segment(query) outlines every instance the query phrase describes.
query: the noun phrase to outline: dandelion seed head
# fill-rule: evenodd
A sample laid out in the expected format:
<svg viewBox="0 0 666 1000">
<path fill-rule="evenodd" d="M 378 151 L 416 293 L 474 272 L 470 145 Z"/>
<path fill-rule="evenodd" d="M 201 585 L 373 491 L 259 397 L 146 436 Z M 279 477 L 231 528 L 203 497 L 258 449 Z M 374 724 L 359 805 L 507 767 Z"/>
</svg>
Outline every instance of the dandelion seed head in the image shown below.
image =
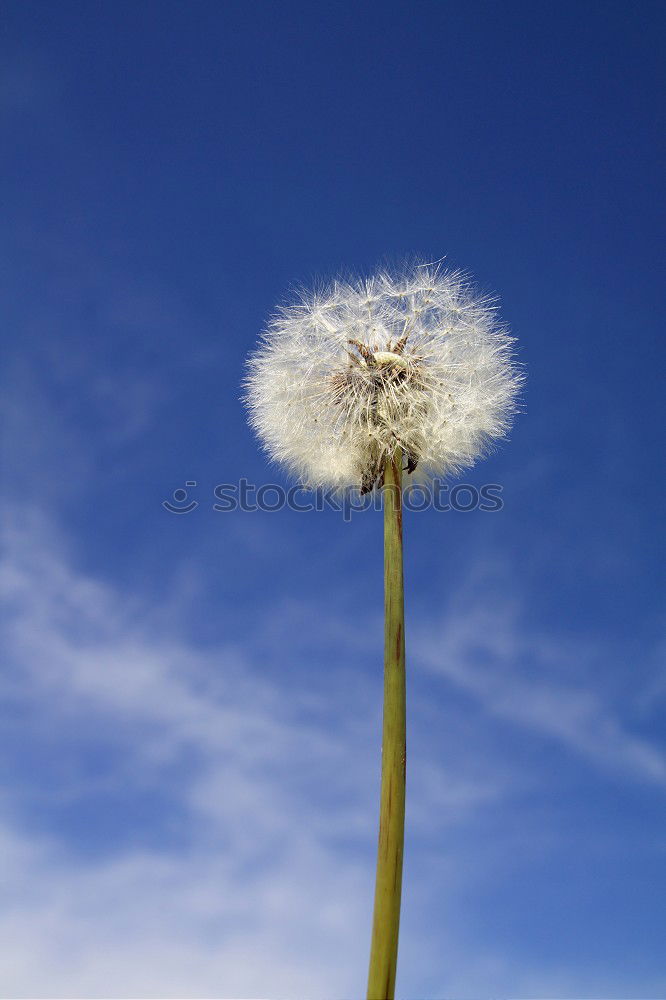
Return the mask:
<svg viewBox="0 0 666 1000">
<path fill-rule="evenodd" d="M 422 480 L 459 473 L 485 454 L 509 432 L 523 375 L 513 357 L 513 339 L 499 319 L 495 300 L 477 293 L 464 273 L 444 270 L 435 264 L 417 266 L 397 274 L 384 271 L 359 281 L 335 280 L 328 288 L 301 294 L 295 301 L 275 311 L 248 363 L 245 393 L 251 423 L 269 456 L 307 486 L 373 488 L 388 458 L 402 452 Z"/>
</svg>

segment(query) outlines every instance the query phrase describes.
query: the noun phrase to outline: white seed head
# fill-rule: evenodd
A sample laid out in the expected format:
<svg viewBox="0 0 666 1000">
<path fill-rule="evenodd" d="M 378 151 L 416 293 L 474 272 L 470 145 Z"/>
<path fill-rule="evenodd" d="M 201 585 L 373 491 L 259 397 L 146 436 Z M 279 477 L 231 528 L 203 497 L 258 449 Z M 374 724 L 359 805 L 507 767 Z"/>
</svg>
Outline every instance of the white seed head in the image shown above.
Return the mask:
<svg viewBox="0 0 666 1000">
<path fill-rule="evenodd" d="M 402 451 L 409 470 L 418 466 L 420 478 L 451 475 L 471 465 L 509 432 L 522 376 L 512 354 L 513 340 L 498 320 L 495 302 L 476 293 L 464 274 L 426 265 L 396 275 L 383 272 L 358 282 L 335 281 L 328 289 L 307 294 L 274 313 L 249 364 L 245 385 L 250 421 L 271 458 L 283 465 L 305 485 L 371 489 L 380 477 L 386 459 Z"/>
</svg>

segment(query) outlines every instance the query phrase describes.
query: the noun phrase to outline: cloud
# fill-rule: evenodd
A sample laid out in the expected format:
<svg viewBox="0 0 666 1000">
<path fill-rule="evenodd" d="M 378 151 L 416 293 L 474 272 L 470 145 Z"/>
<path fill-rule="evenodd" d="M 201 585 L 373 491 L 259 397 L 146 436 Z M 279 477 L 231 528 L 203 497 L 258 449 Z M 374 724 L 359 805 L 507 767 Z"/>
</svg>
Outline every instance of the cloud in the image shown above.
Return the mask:
<svg viewBox="0 0 666 1000">
<path fill-rule="evenodd" d="M 604 683 L 604 670 L 617 659 L 614 649 L 597 636 L 574 641 L 556 633 L 537 632 L 523 621 L 521 603 L 504 570 L 497 574 L 497 565 L 476 566 L 438 629 L 427 623 L 414 638 L 413 653 L 425 669 L 444 678 L 479 704 L 488 715 L 555 742 L 603 772 L 666 787 L 666 752 L 653 741 L 631 731 Z"/>
<path fill-rule="evenodd" d="M 25 789 L 11 789 L 4 830 L 8 905 L 1 916 L 3 987 L 14 995 L 117 996 L 321 995 L 322 982 L 348 992 L 364 973 L 373 875 L 361 852 L 347 856 L 334 842 L 348 827 L 358 837 L 360 808 L 374 829 L 374 802 L 365 809 L 361 787 L 342 765 L 347 751 L 343 717 L 334 736 L 298 719 L 298 692 L 278 690 L 229 649 L 203 655 L 168 636 L 148 635 L 131 600 L 124 604 L 112 590 L 72 569 L 49 537 L 46 524 L 38 520 L 9 530 L 0 580 L 13 614 L 4 635 L 13 667 L 4 676 L 4 697 L 32 705 L 32 724 L 46 754 L 66 755 L 68 734 L 75 730 L 89 753 L 115 742 L 118 758 L 105 791 L 120 802 L 160 788 L 175 819 L 184 812 L 184 837 L 174 846 L 133 847 L 131 835 L 119 851 L 112 836 L 92 860 L 85 857 L 86 830 L 65 840 L 52 830 L 36 830 Z M 72 770 L 59 778 L 58 799 L 83 798 L 96 790 L 82 782 L 82 763 L 75 760 Z M 317 787 L 325 783 L 341 802 L 328 807 Z"/>
<path fill-rule="evenodd" d="M 168 997 L 189 996 L 322 995 L 321 984 L 330 981 L 349 991 L 354 971 L 360 975 L 365 944 L 348 902 L 359 885 L 350 866 L 332 868 L 329 857 L 307 844 L 307 838 L 295 837 L 290 854 L 253 878 L 242 877 L 237 855 L 233 851 L 192 851 L 169 857 L 168 853 L 134 851 L 89 866 L 77 864 L 49 844 L 31 843 L 27 851 L 22 839 L 4 835 L 4 855 L 10 868 L 5 876 L 6 900 L 1 919 L 3 990 L 14 996 L 115 996 Z M 339 969 L 336 956 L 344 955 L 348 972 Z M 254 818 L 261 823 L 263 809 Z"/>
<path fill-rule="evenodd" d="M 168 609 L 161 613 L 139 592 L 128 592 L 82 571 L 49 518 L 21 511 L 7 519 L 0 579 L 7 612 L 2 631 L 7 657 L 1 692 L 11 711 L 4 746 L 16 777 L 6 788 L 0 826 L 4 863 L 0 948 L 4 992 L 16 997 L 320 997 L 361 995 L 366 969 L 376 832 L 380 676 L 358 669 L 369 653 L 363 633 L 345 635 L 347 669 L 313 672 L 309 683 L 281 666 L 312 642 L 302 623 L 322 619 L 321 642 L 334 648 L 341 640 L 335 610 L 279 603 L 256 614 L 256 630 L 241 648 L 232 642 L 205 649 L 179 635 Z M 502 752 L 501 738 L 448 698 L 432 698 L 414 674 L 412 683 L 407 875 L 403 919 L 401 982 L 410 995 L 479 995 L 495 991 L 566 995 L 588 980 L 597 994 L 601 980 L 583 966 L 563 970 L 516 951 L 489 948 L 475 938 L 470 892 L 479 892 L 515 854 L 500 820 L 538 782 L 538 770 Z M 530 651 L 552 674 L 555 647 L 524 636 L 509 605 L 485 619 L 469 599 L 451 614 L 440 635 L 422 626 L 413 645 L 429 675 L 439 671 L 492 716 L 558 741 L 604 768 L 609 747 L 612 765 L 631 775 L 650 773 L 651 747 L 639 741 L 642 754 L 599 697 L 546 686 L 512 667 Z M 589 744 L 603 736 L 606 746 L 594 752 Z M 554 710 L 564 713 L 566 721 L 550 722 Z"/>
</svg>

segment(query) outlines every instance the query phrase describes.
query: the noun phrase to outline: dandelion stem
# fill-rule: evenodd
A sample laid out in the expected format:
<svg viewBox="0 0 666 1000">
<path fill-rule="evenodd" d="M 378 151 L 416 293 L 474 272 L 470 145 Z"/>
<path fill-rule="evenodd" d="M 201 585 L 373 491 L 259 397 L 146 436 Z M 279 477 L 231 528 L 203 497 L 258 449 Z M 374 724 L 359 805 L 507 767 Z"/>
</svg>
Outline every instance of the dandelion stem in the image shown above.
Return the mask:
<svg viewBox="0 0 666 1000">
<path fill-rule="evenodd" d="M 384 476 L 384 548 L 385 616 L 384 694 L 379 838 L 373 923 L 367 1000 L 393 1000 L 395 987 L 400 911 L 403 855 L 405 803 L 406 735 L 405 657 L 402 534 L 402 452 L 398 453 L 386 462 Z"/>
</svg>

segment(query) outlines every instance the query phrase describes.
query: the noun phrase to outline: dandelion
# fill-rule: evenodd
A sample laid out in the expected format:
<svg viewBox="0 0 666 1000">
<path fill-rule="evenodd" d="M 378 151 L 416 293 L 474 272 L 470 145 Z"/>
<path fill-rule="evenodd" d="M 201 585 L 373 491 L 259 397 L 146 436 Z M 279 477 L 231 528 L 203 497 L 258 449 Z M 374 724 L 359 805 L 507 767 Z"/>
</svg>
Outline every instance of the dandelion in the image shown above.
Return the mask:
<svg viewBox="0 0 666 1000">
<path fill-rule="evenodd" d="M 269 456 L 308 487 L 359 488 L 362 493 L 384 488 L 385 604 L 384 707 L 378 860 L 368 990 L 368 1000 L 389 1000 L 394 994 L 401 892 L 405 789 L 405 659 L 402 537 L 402 481 L 404 472 L 426 482 L 435 476 L 453 476 L 486 454 L 509 431 L 522 378 L 513 357 L 513 340 L 499 320 L 495 301 L 476 292 L 464 273 L 443 270 L 437 265 L 418 265 L 398 274 L 383 272 L 361 281 L 335 281 L 325 289 L 303 294 L 274 313 L 250 362 L 245 392 L 251 423 Z"/>
<path fill-rule="evenodd" d="M 359 283 L 335 282 L 325 291 L 301 295 L 300 300 L 281 309 L 273 317 L 251 362 L 247 396 L 253 425 L 271 458 L 286 467 L 301 482 L 310 486 L 359 487 L 366 492 L 379 482 L 387 460 L 401 450 L 406 456 L 408 472 L 418 469 L 421 479 L 456 474 L 476 461 L 510 428 L 519 378 L 511 357 L 512 340 L 498 322 L 495 302 L 476 294 L 463 274 L 418 267 L 398 277 L 383 273 Z"/>
</svg>

